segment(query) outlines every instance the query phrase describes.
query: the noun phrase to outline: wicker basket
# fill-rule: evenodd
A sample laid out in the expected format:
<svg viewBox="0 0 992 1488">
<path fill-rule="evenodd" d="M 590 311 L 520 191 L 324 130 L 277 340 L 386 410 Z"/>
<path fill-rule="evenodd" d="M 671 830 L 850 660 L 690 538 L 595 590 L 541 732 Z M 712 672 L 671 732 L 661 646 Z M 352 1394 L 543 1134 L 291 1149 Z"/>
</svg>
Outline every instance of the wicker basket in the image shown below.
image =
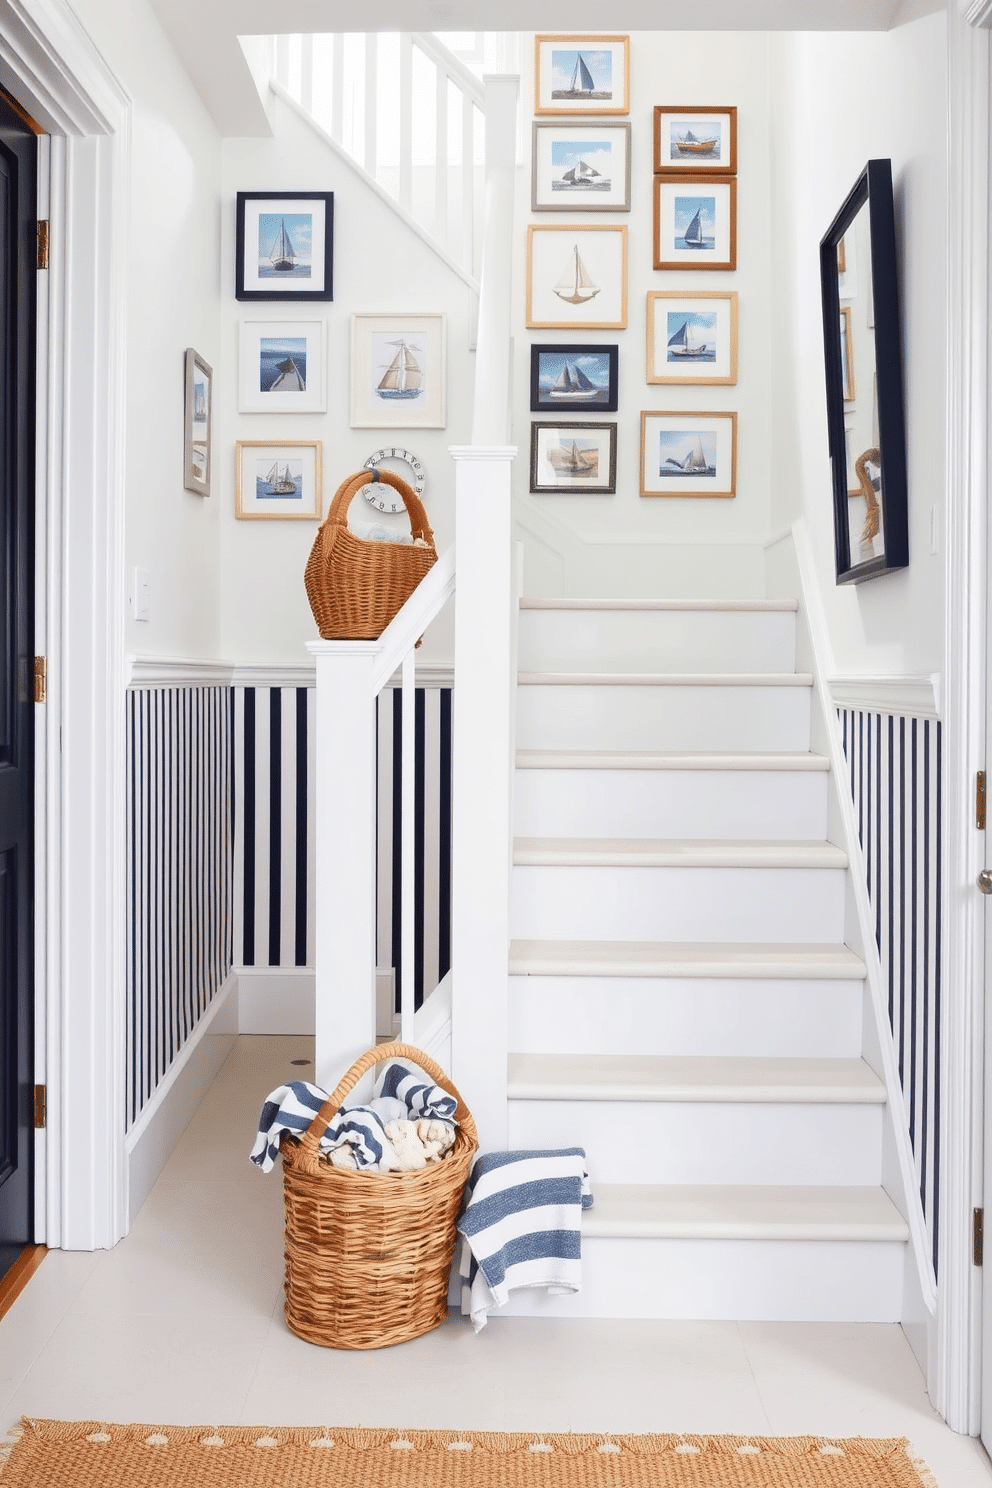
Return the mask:
<svg viewBox="0 0 992 1488">
<path fill-rule="evenodd" d="M 437 560 L 434 539 L 423 505 L 409 484 L 390 470 L 362 471 L 346 479 L 339 487 L 315 540 L 304 572 L 306 591 L 322 639 L 377 639 Z M 421 538 L 426 546 L 366 540 L 347 530 L 348 509 L 354 494 L 375 477 L 397 490 L 408 508 L 413 539 Z"/>
<path fill-rule="evenodd" d="M 460 1201 L 478 1145 L 475 1124 L 459 1093 L 436 1063 L 412 1046 L 394 1042 L 372 1049 L 353 1064 L 300 1139 L 283 1137 L 282 1147 L 285 1207 L 286 1319 L 289 1329 L 307 1341 L 327 1347 L 358 1349 L 377 1348 L 409 1340 L 440 1326 L 446 1319 L 448 1290 Z M 361 1076 L 381 1060 L 407 1058 L 458 1100 L 456 1142 L 444 1157 L 414 1172 L 390 1173 L 338 1168 L 318 1152 L 320 1139 L 332 1117 Z"/>
</svg>

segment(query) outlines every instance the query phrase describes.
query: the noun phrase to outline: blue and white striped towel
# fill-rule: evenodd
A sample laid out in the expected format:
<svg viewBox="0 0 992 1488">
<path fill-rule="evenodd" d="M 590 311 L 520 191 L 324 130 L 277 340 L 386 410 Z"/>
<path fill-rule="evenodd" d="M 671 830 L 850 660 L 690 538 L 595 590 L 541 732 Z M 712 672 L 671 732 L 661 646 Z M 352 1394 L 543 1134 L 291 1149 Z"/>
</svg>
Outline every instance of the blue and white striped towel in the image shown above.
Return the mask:
<svg viewBox="0 0 992 1488">
<path fill-rule="evenodd" d="M 376 1098 L 370 1105 L 345 1107 L 333 1117 L 321 1141 L 320 1151 L 326 1154 L 341 1146 L 350 1145 L 357 1167 L 387 1169 L 396 1164 L 392 1146 L 385 1134 L 385 1124 L 395 1119 L 437 1118 L 453 1124 L 457 1101 L 447 1092 L 432 1083 L 415 1066 L 395 1061 L 388 1064 L 379 1082 Z M 258 1132 L 249 1158 L 264 1172 L 270 1172 L 278 1155 L 283 1132 L 302 1136 L 329 1093 L 308 1082 L 295 1081 L 277 1088 L 267 1097 L 259 1117 Z"/>
<path fill-rule="evenodd" d="M 546 1287 L 552 1296 L 581 1290 L 581 1210 L 593 1204 L 582 1147 L 550 1151 L 514 1151 L 479 1155 L 473 1167 L 457 1229 L 462 1237 L 460 1270 L 464 1312 L 469 1311 L 476 1333 L 485 1326 L 489 1312 L 506 1303 L 510 1290 L 519 1287 Z"/>
</svg>

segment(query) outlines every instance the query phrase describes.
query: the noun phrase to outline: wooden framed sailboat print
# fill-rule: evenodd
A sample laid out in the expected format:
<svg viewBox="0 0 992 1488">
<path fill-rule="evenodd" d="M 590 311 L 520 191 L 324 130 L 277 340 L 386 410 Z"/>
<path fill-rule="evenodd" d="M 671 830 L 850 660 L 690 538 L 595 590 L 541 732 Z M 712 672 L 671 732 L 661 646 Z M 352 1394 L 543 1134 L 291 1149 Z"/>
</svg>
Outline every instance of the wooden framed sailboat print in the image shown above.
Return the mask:
<svg viewBox="0 0 992 1488">
<path fill-rule="evenodd" d="M 537 34 L 535 38 L 535 115 L 588 113 L 609 114 L 625 114 L 629 112 L 629 36 L 600 34 Z"/>
<path fill-rule="evenodd" d="M 720 175 L 737 175 L 737 110 L 735 106 L 722 107 L 706 106 L 688 107 L 656 106 L 654 110 L 654 173 L 703 172 Z"/>
<path fill-rule="evenodd" d="M 736 270 L 737 235 L 736 230 L 737 182 L 733 177 L 723 179 L 710 175 L 654 176 L 654 268 L 665 270 Z"/>
<path fill-rule="evenodd" d="M 630 123 L 574 122 L 565 123 L 535 121 L 533 127 L 532 211 L 630 211 Z"/>
<path fill-rule="evenodd" d="M 352 318 L 351 427 L 440 428 L 445 427 L 445 317 L 440 314 L 356 314 Z"/>
<path fill-rule="evenodd" d="M 640 494 L 644 496 L 733 498 L 736 494 L 736 452 L 737 414 L 733 412 L 707 413 L 641 411 L 641 469 Z"/>
<path fill-rule="evenodd" d="M 526 324 L 530 328 L 626 329 L 627 322 L 627 226 L 555 226 L 532 225 L 528 229 Z"/>
<path fill-rule="evenodd" d="M 333 192 L 238 192 L 236 222 L 236 299 L 245 301 L 280 300 L 312 301 L 333 299 Z"/>
<path fill-rule="evenodd" d="M 319 520 L 322 514 L 322 444 L 318 441 L 239 441 L 236 445 L 236 515 L 238 519 Z"/>
<path fill-rule="evenodd" d="M 652 291 L 647 294 L 647 382 L 651 384 L 736 384 L 738 375 L 737 334 L 738 297 L 735 292 L 697 292 L 686 295 L 675 291 Z"/>
<path fill-rule="evenodd" d="M 617 427 L 616 423 L 535 423 L 531 424 L 531 472 L 530 489 L 532 493 L 583 494 L 614 494 L 616 489 L 616 461 Z"/>
</svg>

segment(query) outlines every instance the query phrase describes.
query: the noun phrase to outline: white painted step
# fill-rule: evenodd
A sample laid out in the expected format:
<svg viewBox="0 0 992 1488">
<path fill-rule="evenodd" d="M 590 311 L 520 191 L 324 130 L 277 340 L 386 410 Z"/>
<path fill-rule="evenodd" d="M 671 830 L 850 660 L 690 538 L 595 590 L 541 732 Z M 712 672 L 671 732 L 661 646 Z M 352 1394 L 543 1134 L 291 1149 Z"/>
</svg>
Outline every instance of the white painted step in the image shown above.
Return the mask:
<svg viewBox="0 0 992 1488">
<path fill-rule="evenodd" d="M 690 677 L 577 674 L 521 673 L 517 693 L 517 744 L 520 749 L 738 752 L 761 751 L 803 752 L 808 749 L 811 677 L 807 674 Z"/>
<path fill-rule="evenodd" d="M 535 670 L 595 669 L 637 671 L 793 671 L 795 667 L 795 606 L 690 604 L 671 602 L 617 602 L 523 601 L 520 608 L 519 651 L 522 667 Z"/>
<path fill-rule="evenodd" d="M 593 1188 L 594 1205 L 582 1214 L 582 1238 L 627 1238 L 741 1240 L 831 1240 L 884 1242 L 908 1240 L 909 1227 L 883 1188 L 876 1186 L 744 1185 L 649 1185 L 596 1183 Z"/>
<path fill-rule="evenodd" d="M 607 860 L 600 866 L 514 866 L 511 877 L 510 926 L 513 939 L 677 940 L 837 942 L 843 937 L 845 870 L 840 866 L 702 866 L 698 852 L 679 866 L 623 866 Z"/>
<path fill-rule="evenodd" d="M 508 1046 L 511 1051 L 537 1053 L 550 1049 L 563 1054 L 623 1054 L 635 1048 L 644 1054 L 853 1058 L 860 1054 L 863 1028 L 864 984 L 862 980 L 655 977 L 633 976 L 557 976 L 523 975 L 509 978 Z"/>
<path fill-rule="evenodd" d="M 830 842 L 801 840 L 703 839 L 629 837 L 625 838 L 575 837 L 560 838 L 522 837 L 514 841 L 513 864 L 588 867 L 611 866 L 620 867 L 831 868 L 847 868 L 848 860 L 845 851 Z"/>
<path fill-rule="evenodd" d="M 509 963 L 511 976 L 642 977 L 802 979 L 865 979 L 866 972 L 862 960 L 840 943 L 784 943 L 780 941 L 721 943 L 591 940 L 584 937 L 566 940 L 522 939 L 511 942 Z"/>
<path fill-rule="evenodd" d="M 719 837 L 824 838 L 827 830 L 827 759 L 809 755 L 755 756 L 765 767 L 751 765 L 749 756 L 663 755 L 519 751 L 514 791 L 515 831 L 519 836 L 611 836 L 638 835 L 708 838 Z M 804 762 L 816 759 L 821 767 L 812 769 Z"/>
<path fill-rule="evenodd" d="M 850 1105 L 883 1105 L 886 1098 L 884 1084 L 862 1059 L 797 1059 L 649 1056 L 642 1055 L 602 1056 L 516 1053 L 508 1057 L 508 1093 L 511 1100 L 601 1101 L 605 1102 L 804 1103 Z"/>
</svg>

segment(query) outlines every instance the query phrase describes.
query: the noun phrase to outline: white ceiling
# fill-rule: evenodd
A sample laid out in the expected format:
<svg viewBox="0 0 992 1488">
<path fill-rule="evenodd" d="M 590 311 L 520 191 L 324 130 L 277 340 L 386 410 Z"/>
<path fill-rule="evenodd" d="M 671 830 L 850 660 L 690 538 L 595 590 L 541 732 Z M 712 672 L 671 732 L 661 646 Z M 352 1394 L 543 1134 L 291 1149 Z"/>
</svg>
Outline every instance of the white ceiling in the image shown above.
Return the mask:
<svg viewBox="0 0 992 1488">
<path fill-rule="evenodd" d="M 223 136 L 262 135 L 270 132 L 238 36 L 351 31 L 564 30 L 562 0 L 438 0 L 376 0 L 360 9 L 344 0 L 192 0 L 151 0 L 162 25 Z M 571 31 L 603 31 L 605 11 L 612 29 L 634 32 L 641 30 L 758 31 L 885 31 L 900 20 L 942 8 L 942 0 L 609 0 L 570 0 L 566 28 Z"/>
</svg>

